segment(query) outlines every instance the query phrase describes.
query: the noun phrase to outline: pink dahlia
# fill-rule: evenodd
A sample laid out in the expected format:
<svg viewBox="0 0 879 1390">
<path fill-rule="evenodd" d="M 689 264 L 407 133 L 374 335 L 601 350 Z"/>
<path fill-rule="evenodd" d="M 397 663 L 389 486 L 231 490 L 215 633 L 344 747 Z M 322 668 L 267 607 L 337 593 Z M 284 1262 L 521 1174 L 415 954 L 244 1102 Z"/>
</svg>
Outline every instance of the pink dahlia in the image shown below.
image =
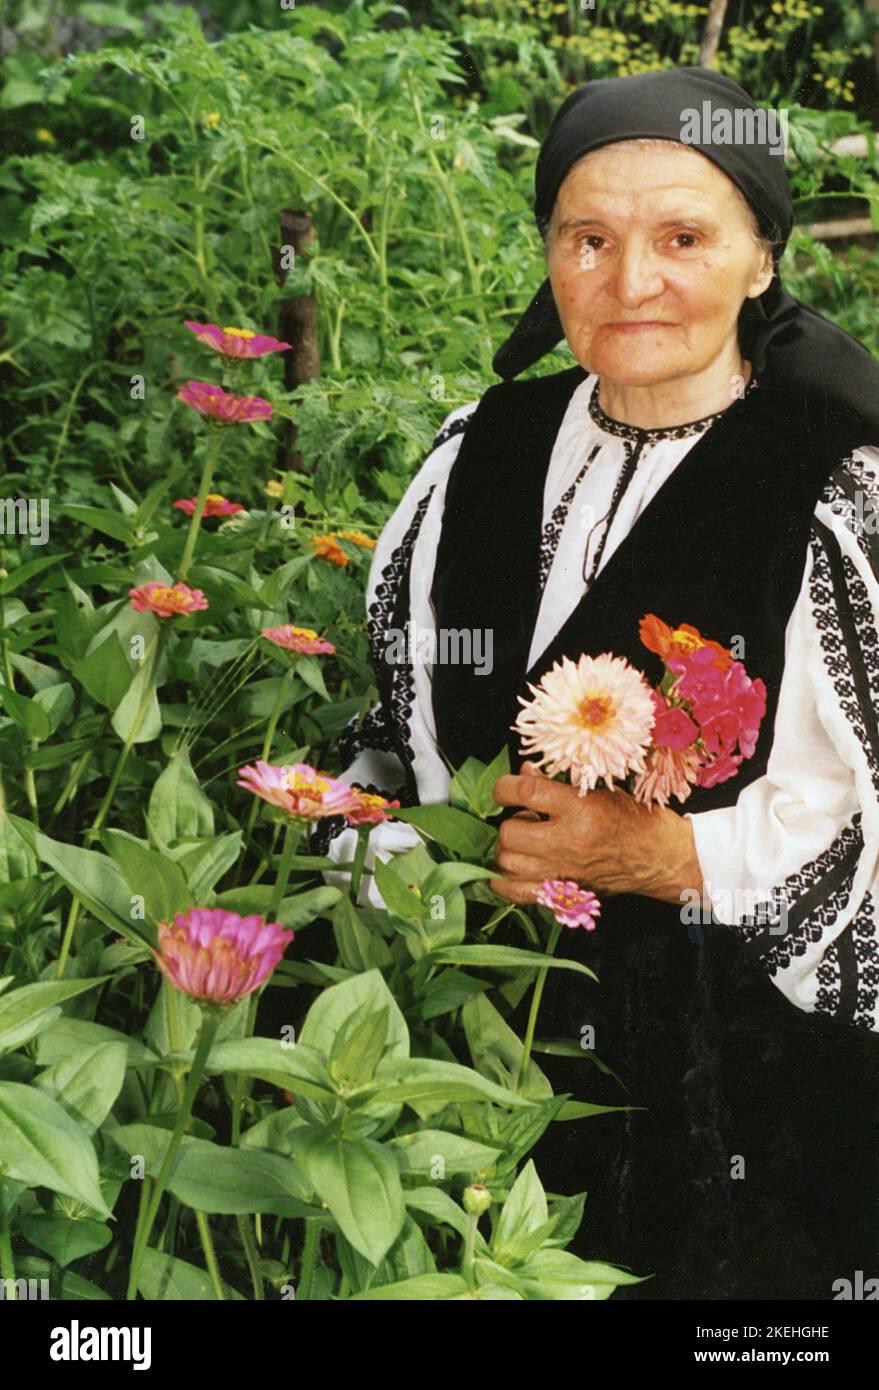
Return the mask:
<svg viewBox="0 0 879 1390">
<path fill-rule="evenodd" d="M 601 780 L 613 791 L 613 777 L 624 778 L 632 771 L 644 772 L 646 751 L 650 743 L 654 717 L 652 693 L 642 675 L 623 658 L 606 653 L 594 658 L 584 655 L 575 663 L 564 657 L 545 675 L 538 686 L 528 685 L 535 697 L 530 702 L 519 696 L 523 707 L 513 728 L 521 735 L 523 752 L 551 776 L 566 772 L 582 796 Z"/>
<path fill-rule="evenodd" d="M 400 808 L 399 800 L 389 800 L 379 795 L 363 792 L 358 789 L 354 788 L 358 801 L 355 807 L 345 813 L 350 824 L 355 826 L 366 824 L 374 824 L 391 819 L 390 811 Z"/>
<path fill-rule="evenodd" d="M 232 1004 L 260 987 L 278 964 L 294 934 L 275 923 L 266 923 L 261 915 L 243 916 L 221 909 L 193 908 L 175 915 L 173 925 L 161 920 L 158 925 L 159 951 L 152 951 L 158 967 L 174 986 L 198 1002 Z"/>
<path fill-rule="evenodd" d="M 196 611 L 208 609 L 208 602 L 200 588 L 194 590 L 185 584 L 179 582 L 169 586 L 157 581 L 150 581 L 139 587 L 130 589 L 129 594 L 132 608 L 137 612 L 151 612 L 159 617 L 168 618 L 175 616 L 185 616 Z"/>
<path fill-rule="evenodd" d="M 551 910 L 557 922 L 564 926 L 572 928 L 583 927 L 587 930 L 593 930 L 596 924 L 594 919 L 600 914 L 600 901 L 594 894 L 571 881 L 547 880 L 542 883 L 537 902 Z"/>
<path fill-rule="evenodd" d="M 247 329 L 231 327 L 222 327 L 212 324 L 203 324 L 196 321 L 184 321 L 186 326 L 194 333 L 199 341 L 209 346 L 224 357 L 236 359 L 249 359 L 263 356 L 272 352 L 290 349 L 293 345 L 268 335 L 262 335 Z"/>
<path fill-rule="evenodd" d="M 261 629 L 261 635 L 281 647 L 301 655 L 333 654 L 336 650 L 333 644 L 327 640 L 318 636 L 314 630 L 287 624 L 278 627 Z"/>
<path fill-rule="evenodd" d="M 244 510 L 243 504 L 230 501 L 220 494 L 208 493 L 202 515 L 206 517 L 217 516 L 228 516 L 236 514 Z M 192 517 L 197 505 L 197 497 L 189 499 L 178 499 L 172 505 Z"/>
<path fill-rule="evenodd" d="M 349 811 L 358 809 L 360 795 L 349 785 L 306 764 L 287 766 L 274 766 L 258 760 L 255 765 L 241 768 L 237 785 L 244 787 L 297 820 L 308 821 L 339 814 L 347 815 Z"/>
<path fill-rule="evenodd" d="M 272 417 L 272 405 L 261 397 L 238 396 L 224 391 L 221 387 L 208 383 L 189 381 L 186 388 L 179 388 L 177 398 L 202 414 L 222 424 L 248 423 Z"/>
</svg>

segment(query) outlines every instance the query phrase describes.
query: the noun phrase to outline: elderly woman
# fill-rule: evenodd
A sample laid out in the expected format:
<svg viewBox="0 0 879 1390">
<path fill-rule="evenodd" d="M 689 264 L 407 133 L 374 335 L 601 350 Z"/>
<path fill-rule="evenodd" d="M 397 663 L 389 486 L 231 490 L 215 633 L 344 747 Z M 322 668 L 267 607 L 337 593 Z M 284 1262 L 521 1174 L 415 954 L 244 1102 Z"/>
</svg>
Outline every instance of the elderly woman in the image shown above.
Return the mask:
<svg viewBox="0 0 879 1390">
<path fill-rule="evenodd" d="M 503 819 L 492 888 L 513 903 L 533 902 L 543 879 L 573 879 L 603 899 L 597 931 L 564 933 L 560 948 L 597 969 L 598 987 L 567 971 L 550 971 L 539 1032 L 568 1044 L 539 1058 L 555 1089 L 626 1110 L 583 1121 L 551 1123 L 534 1154 L 549 1190 L 589 1195 L 575 1250 L 653 1275 L 616 1298 L 834 1298 L 856 1274 L 879 1275 L 879 925 L 879 640 L 879 549 L 873 508 L 879 494 L 879 366 L 856 341 L 782 291 L 777 266 L 794 220 L 783 159 L 767 144 L 724 142 L 710 125 L 692 142 L 692 112 L 755 113 L 755 102 L 735 83 L 701 67 L 588 83 L 567 97 L 549 129 L 537 162 L 535 207 L 550 276 L 494 362 L 504 382 L 450 415 L 376 547 L 367 599 L 379 704 L 342 742 L 350 779 L 417 804 L 447 801 L 450 771 L 472 755 L 487 762 L 509 743 L 514 771 L 494 787 Z M 578 794 L 522 761 L 511 727 L 526 693 L 562 657 L 622 655 L 656 684 L 663 668 L 638 640 L 639 618 L 650 612 L 731 646 L 768 690 L 757 750 L 730 781 L 693 790 L 684 808 L 645 808 L 622 790 Z M 390 631 L 471 633 L 481 660 L 421 660 L 417 641 L 409 662 L 387 660 Z M 391 821 L 373 831 L 367 864 L 410 846 L 412 828 Z M 555 374 L 512 381 L 565 337 L 577 365 Z M 349 859 L 354 831 L 341 832 L 330 852 Z M 381 902 L 368 875 L 361 891 Z"/>
</svg>

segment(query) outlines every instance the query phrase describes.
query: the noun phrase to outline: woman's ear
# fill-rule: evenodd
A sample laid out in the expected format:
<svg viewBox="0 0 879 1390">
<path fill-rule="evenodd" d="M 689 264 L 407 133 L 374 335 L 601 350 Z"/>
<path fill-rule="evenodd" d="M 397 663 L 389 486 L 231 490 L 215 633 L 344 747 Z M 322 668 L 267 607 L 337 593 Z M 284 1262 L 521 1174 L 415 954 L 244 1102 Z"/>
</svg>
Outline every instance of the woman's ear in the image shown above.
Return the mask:
<svg viewBox="0 0 879 1390">
<path fill-rule="evenodd" d="M 749 288 L 746 297 L 753 299 L 759 297 L 770 286 L 775 274 L 775 267 L 772 255 L 769 250 L 765 250 L 760 267 Z"/>
</svg>

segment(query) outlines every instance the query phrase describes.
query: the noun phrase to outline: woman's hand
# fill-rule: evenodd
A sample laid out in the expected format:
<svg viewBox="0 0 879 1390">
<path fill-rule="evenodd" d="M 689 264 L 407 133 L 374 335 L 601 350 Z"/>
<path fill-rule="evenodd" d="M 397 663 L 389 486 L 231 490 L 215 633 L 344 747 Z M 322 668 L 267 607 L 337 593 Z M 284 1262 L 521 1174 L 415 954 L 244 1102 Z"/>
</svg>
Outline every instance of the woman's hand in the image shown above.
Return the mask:
<svg viewBox="0 0 879 1390">
<path fill-rule="evenodd" d="M 572 880 L 601 896 L 632 892 L 665 901 L 680 902 L 684 890 L 695 890 L 701 897 L 704 887 L 690 820 L 667 808 L 644 806 L 623 790 L 596 789 L 581 797 L 573 787 L 546 778 L 535 765 L 525 762 L 521 774 L 501 776 L 493 789 L 494 800 L 501 806 L 521 806 L 525 808 L 500 826 L 495 863 L 506 877 L 489 881 L 493 891 L 515 903 L 534 902 L 545 879 Z"/>
</svg>

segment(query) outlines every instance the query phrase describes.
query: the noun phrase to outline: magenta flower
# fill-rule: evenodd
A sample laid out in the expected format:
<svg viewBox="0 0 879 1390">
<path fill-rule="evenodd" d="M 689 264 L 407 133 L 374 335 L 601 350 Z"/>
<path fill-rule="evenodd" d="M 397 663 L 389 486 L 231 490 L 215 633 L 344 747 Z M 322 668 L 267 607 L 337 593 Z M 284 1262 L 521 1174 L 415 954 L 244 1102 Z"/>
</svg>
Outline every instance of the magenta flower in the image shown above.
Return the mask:
<svg viewBox="0 0 879 1390">
<path fill-rule="evenodd" d="M 334 654 L 336 649 L 333 644 L 327 640 L 318 636 L 314 630 L 287 624 L 274 628 L 261 629 L 261 635 L 281 647 L 301 655 Z"/>
<path fill-rule="evenodd" d="M 196 411 L 222 424 L 228 425 L 253 422 L 271 418 L 273 409 L 270 403 L 260 397 L 238 396 L 227 392 L 213 384 L 189 380 L 186 388 L 180 387 L 177 397 Z"/>
<path fill-rule="evenodd" d="M 158 923 L 159 951 L 152 951 L 158 967 L 174 986 L 198 1002 L 231 1005 L 260 987 L 278 964 L 295 934 L 276 923 L 266 923 L 261 915 L 243 916 L 221 909 L 193 908 L 175 915 L 172 927 L 165 920 Z"/>
<path fill-rule="evenodd" d="M 724 752 L 700 768 L 696 778 L 697 785 L 708 788 L 719 784 L 734 776 L 743 760 L 743 756 Z"/>
<path fill-rule="evenodd" d="M 144 585 L 129 590 L 131 606 L 136 612 L 150 612 L 159 617 L 187 616 L 193 612 L 207 609 L 209 605 L 204 593 L 199 589 L 194 590 L 185 584 L 179 582 L 169 586 L 156 581 L 150 581 Z"/>
<path fill-rule="evenodd" d="M 389 800 L 379 795 L 363 792 L 355 788 L 356 793 L 359 799 L 355 807 L 345 813 L 349 824 L 355 826 L 366 824 L 375 824 L 392 819 L 390 812 L 394 809 L 399 809 L 401 803 L 397 800 Z"/>
<path fill-rule="evenodd" d="M 250 359 L 263 356 L 272 352 L 290 349 L 293 345 L 270 336 L 258 334 L 248 329 L 229 327 L 222 328 L 213 324 L 203 324 L 196 321 L 184 321 L 186 326 L 194 333 L 199 341 L 207 345 L 226 358 L 239 359 Z"/>
<path fill-rule="evenodd" d="M 537 902 L 551 910 L 557 922 L 564 926 L 572 928 L 583 927 L 587 930 L 594 930 L 596 918 L 600 912 L 599 898 L 573 881 L 547 880 L 542 883 Z"/>
<path fill-rule="evenodd" d="M 653 743 L 659 747 L 678 750 L 686 749 L 699 737 L 699 729 L 684 709 L 680 707 L 669 707 L 660 692 L 652 691 L 655 713 L 655 720 L 652 732 Z"/>
<path fill-rule="evenodd" d="M 243 504 L 230 501 L 220 494 L 208 493 L 206 497 L 203 513 L 203 517 L 234 515 L 244 510 Z M 174 507 L 181 510 L 191 517 L 194 513 L 197 505 L 197 498 L 180 498 L 173 503 Z"/>
<path fill-rule="evenodd" d="M 244 787 L 295 819 L 305 822 L 340 814 L 346 815 L 358 808 L 360 795 L 349 785 L 306 764 L 287 766 L 274 766 L 258 760 L 254 766 L 249 765 L 240 769 L 237 785 Z"/>
</svg>

